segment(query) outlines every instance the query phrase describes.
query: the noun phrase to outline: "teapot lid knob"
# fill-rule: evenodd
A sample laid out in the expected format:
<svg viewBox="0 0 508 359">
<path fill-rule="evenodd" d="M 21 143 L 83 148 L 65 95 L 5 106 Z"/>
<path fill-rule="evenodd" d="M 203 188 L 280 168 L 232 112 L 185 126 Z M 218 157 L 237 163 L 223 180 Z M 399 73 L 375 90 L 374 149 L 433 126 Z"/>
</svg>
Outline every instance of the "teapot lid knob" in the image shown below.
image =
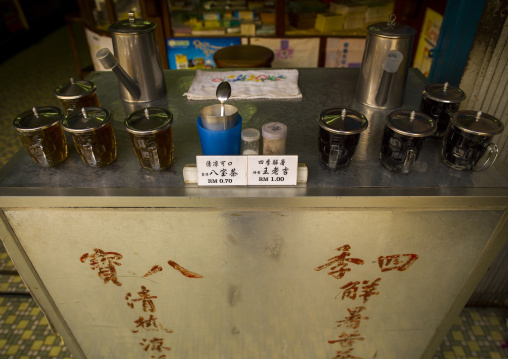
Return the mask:
<svg viewBox="0 0 508 359">
<path fill-rule="evenodd" d="M 128 18 L 130 22 L 134 22 L 135 20 L 135 12 L 133 11 L 129 11 L 128 14 Z"/>
</svg>

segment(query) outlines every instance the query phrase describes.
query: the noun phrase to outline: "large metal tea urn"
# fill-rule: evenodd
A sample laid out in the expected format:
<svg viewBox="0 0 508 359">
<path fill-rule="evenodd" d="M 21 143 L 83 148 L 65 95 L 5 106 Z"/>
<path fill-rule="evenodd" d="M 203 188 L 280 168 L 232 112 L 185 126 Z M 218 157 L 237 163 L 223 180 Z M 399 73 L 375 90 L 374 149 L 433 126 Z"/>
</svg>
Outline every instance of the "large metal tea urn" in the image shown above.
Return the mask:
<svg viewBox="0 0 508 359">
<path fill-rule="evenodd" d="M 155 33 L 155 23 L 135 17 L 133 12 L 129 12 L 129 19 L 117 22 L 109 27 L 112 37 L 115 56 L 105 47 L 97 52 L 96 57 L 106 69 L 112 69 L 119 80 L 121 97 L 126 102 L 146 102 L 158 100 L 166 94 L 166 87 L 163 74 L 159 49 Z"/>
<path fill-rule="evenodd" d="M 357 101 L 370 107 L 385 109 L 393 109 L 402 106 L 406 80 L 410 61 L 413 38 L 416 32 L 413 28 L 396 22 L 393 14 L 389 21 L 375 24 L 368 26 L 368 32 L 356 94 Z"/>
</svg>

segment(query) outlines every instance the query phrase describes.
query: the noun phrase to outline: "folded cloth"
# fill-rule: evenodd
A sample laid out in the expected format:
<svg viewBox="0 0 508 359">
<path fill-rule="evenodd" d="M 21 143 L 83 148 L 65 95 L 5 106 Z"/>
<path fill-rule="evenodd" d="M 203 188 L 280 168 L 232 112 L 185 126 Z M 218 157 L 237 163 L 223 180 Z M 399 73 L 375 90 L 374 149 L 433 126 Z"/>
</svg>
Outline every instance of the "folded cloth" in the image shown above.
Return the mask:
<svg viewBox="0 0 508 359">
<path fill-rule="evenodd" d="M 295 99 L 302 98 L 301 92 L 298 86 L 298 70 L 294 69 L 286 70 L 267 69 L 265 70 L 214 71 L 210 71 L 196 70 L 196 75 L 187 93 L 183 94 L 190 100 L 202 100 L 215 99 L 217 86 L 223 81 L 228 81 L 232 87 L 230 99 Z"/>
</svg>

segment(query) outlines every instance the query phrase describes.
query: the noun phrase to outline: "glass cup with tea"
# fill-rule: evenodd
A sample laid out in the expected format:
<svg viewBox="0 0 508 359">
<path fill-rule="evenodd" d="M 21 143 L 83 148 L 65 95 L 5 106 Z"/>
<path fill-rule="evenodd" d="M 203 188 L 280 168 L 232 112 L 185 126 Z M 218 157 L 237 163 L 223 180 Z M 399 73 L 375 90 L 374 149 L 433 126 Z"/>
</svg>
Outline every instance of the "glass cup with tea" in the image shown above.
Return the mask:
<svg viewBox="0 0 508 359">
<path fill-rule="evenodd" d="M 65 117 L 62 123 L 65 130 L 71 133 L 75 147 L 83 161 L 90 167 L 103 167 L 113 162 L 117 156 L 116 142 L 114 133 L 111 122 L 111 114 L 107 109 L 100 107 L 86 107 L 79 111 L 75 111 Z"/>
<path fill-rule="evenodd" d="M 492 141 L 493 136 L 500 133 L 504 130 L 504 125 L 500 120 L 491 115 L 475 111 L 465 110 L 454 113 L 451 119 L 449 130 L 444 139 L 441 154 L 441 160 L 449 167 L 459 170 L 466 170 L 480 171 L 488 169 L 495 162 L 498 152 L 498 147 Z"/>
<path fill-rule="evenodd" d="M 319 129 L 319 142 L 318 140 L 320 158 L 329 168 L 333 169 L 348 166 L 356 150 L 362 132 L 368 128 L 368 119 L 362 114 L 354 110 L 345 108 L 332 108 L 326 110 L 321 113 L 318 119 Z"/>
<path fill-rule="evenodd" d="M 174 147 L 172 130 L 173 114 L 164 108 L 154 107 L 149 107 L 137 110 L 128 116 L 124 122 L 125 128 L 129 132 L 132 145 L 137 158 L 141 166 L 149 170 L 161 170 L 171 166 L 173 162 Z"/>
<path fill-rule="evenodd" d="M 56 107 L 48 106 L 42 107 L 35 107 L 20 114 L 14 119 L 13 124 L 17 131 L 20 138 L 21 143 L 29 155 L 36 164 L 42 167 L 50 167 L 55 166 L 63 162 L 67 157 L 67 144 L 64 132 L 62 128 L 61 121 L 64 117 L 63 111 Z"/>
<path fill-rule="evenodd" d="M 466 97 L 465 93 L 460 88 L 450 85 L 446 82 L 443 84 L 430 84 L 426 86 L 422 92 L 422 97 L 420 105 L 420 111 L 434 118 L 437 125 L 437 129 L 435 133 L 432 137 L 441 138 L 445 135 L 449 125 L 450 119 L 454 112 L 458 111 L 461 103 Z"/>
<path fill-rule="evenodd" d="M 54 91 L 55 96 L 60 100 L 66 113 L 69 114 L 77 109 L 80 109 L 84 107 L 99 107 L 100 105 L 98 97 L 96 93 L 96 87 L 93 82 L 85 80 L 80 80 L 76 81 L 74 78 L 70 78 L 70 81 L 59 85 Z"/>
<path fill-rule="evenodd" d="M 409 172 L 419 157 L 426 137 L 433 135 L 437 128 L 436 123 L 432 117 L 419 112 L 403 110 L 393 112 L 387 116 L 383 133 L 380 154 L 380 158 L 383 165 L 388 169 L 394 172 L 405 174 Z"/>
</svg>

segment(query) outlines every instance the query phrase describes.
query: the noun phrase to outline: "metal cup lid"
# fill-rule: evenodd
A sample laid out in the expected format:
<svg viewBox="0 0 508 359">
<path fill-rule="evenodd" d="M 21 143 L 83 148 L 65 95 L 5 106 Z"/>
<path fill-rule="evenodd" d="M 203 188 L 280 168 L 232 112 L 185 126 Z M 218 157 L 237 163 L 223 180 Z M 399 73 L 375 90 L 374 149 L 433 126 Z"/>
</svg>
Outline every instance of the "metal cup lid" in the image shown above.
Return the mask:
<svg viewBox="0 0 508 359">
<path fill-rule="evenodd" d="M 400 111 L 395 111 L 389 114 L 386 119 L 386 125 L 394 131 L 403 135 L 413 137 L 426 137 L 434 134 L 437 128 L 437 124 L 433 118 L 423 113 L 409 110 L 398 110 Z"/>
<path fill-rule="evenodd" d="M 368 119 L 362 114 L 354 110 L 345 108 L 332 108 L 323 111 L 319 116 L 318 123 L 320 127 L 330 132 L 343 135 L 355 134 L 363 132 L 368 126 Z"/>
<path fill-rule="evenodd" d="M 443 84 L 430 84 L 426 86 L 422 92 L 423 96 L 430 99 L 438 102 L 447 103 L 459 103 L 465 99 L 466 95 L 463 90 L 457 87 L 450 85 L 447 81 Z"/>
<path fill-rule="evenodd" d="M 86 132 L 92 130 L 96 130 L 105 125 L 110 121 L 111 116 L 110 112 L 106 109 L 101 107 L 85 107 L 68 114 L 62 122 L 64 129 L 69 132 L 76 133 L 81 133 Z"/>
<path fill-rule="evenodd" d="M 57 123 L 63 118 L 64 114 L 60 108 L 52 106 L 44 106 L 42 107 L 34 107 L 30 110 L 24 112 L 19 115 L 14 119 L 13 124 L 19 131 L 30 131 L 39 130 L 50 127 L 56 123 Z"/>
<path fill-rule="evenodd" d="M 124 124 L 128 132 L 141 135 L 152 134 L 162 131 L 170 127 L 173 121 L 173 116 L 171 112 L 163 108 L 157 107 L 149 107 L 140 109 L 132 113 L 125 119 Z"/>
<path fill-rule="evenodd" d="M 495 117 L 480 111 L 463 110 L 455 112 L 452 116 L 451 119 L 452 124 L 465 132 L 483 136 L 492 136 L 503 132 L 504 126 L 500 120 Z"/>
<path fill-rule="evenodd" d="M 60 99 L 65 99 L 69 100 L 81 98 L 86 96 L 96 91 L 96 87 L 94 83 L 90 81 L 85 80 L 81 80 L 75 81 L 75 78 L 70 78 L 70 82 L 64 83 L 57 87 L 54 91 L 55 96 Z"/>
<path fill-rule="evenodd" d="M 134 12 L 129 12 L 129 18 L 118 22 L 109 26 L 108 30 L 112 33 L 131 34 L 137 34 L 151 31 L 156 28 L 156 24 L 150 21 L 140 18 L 134 18 Z"/>
</svg>

